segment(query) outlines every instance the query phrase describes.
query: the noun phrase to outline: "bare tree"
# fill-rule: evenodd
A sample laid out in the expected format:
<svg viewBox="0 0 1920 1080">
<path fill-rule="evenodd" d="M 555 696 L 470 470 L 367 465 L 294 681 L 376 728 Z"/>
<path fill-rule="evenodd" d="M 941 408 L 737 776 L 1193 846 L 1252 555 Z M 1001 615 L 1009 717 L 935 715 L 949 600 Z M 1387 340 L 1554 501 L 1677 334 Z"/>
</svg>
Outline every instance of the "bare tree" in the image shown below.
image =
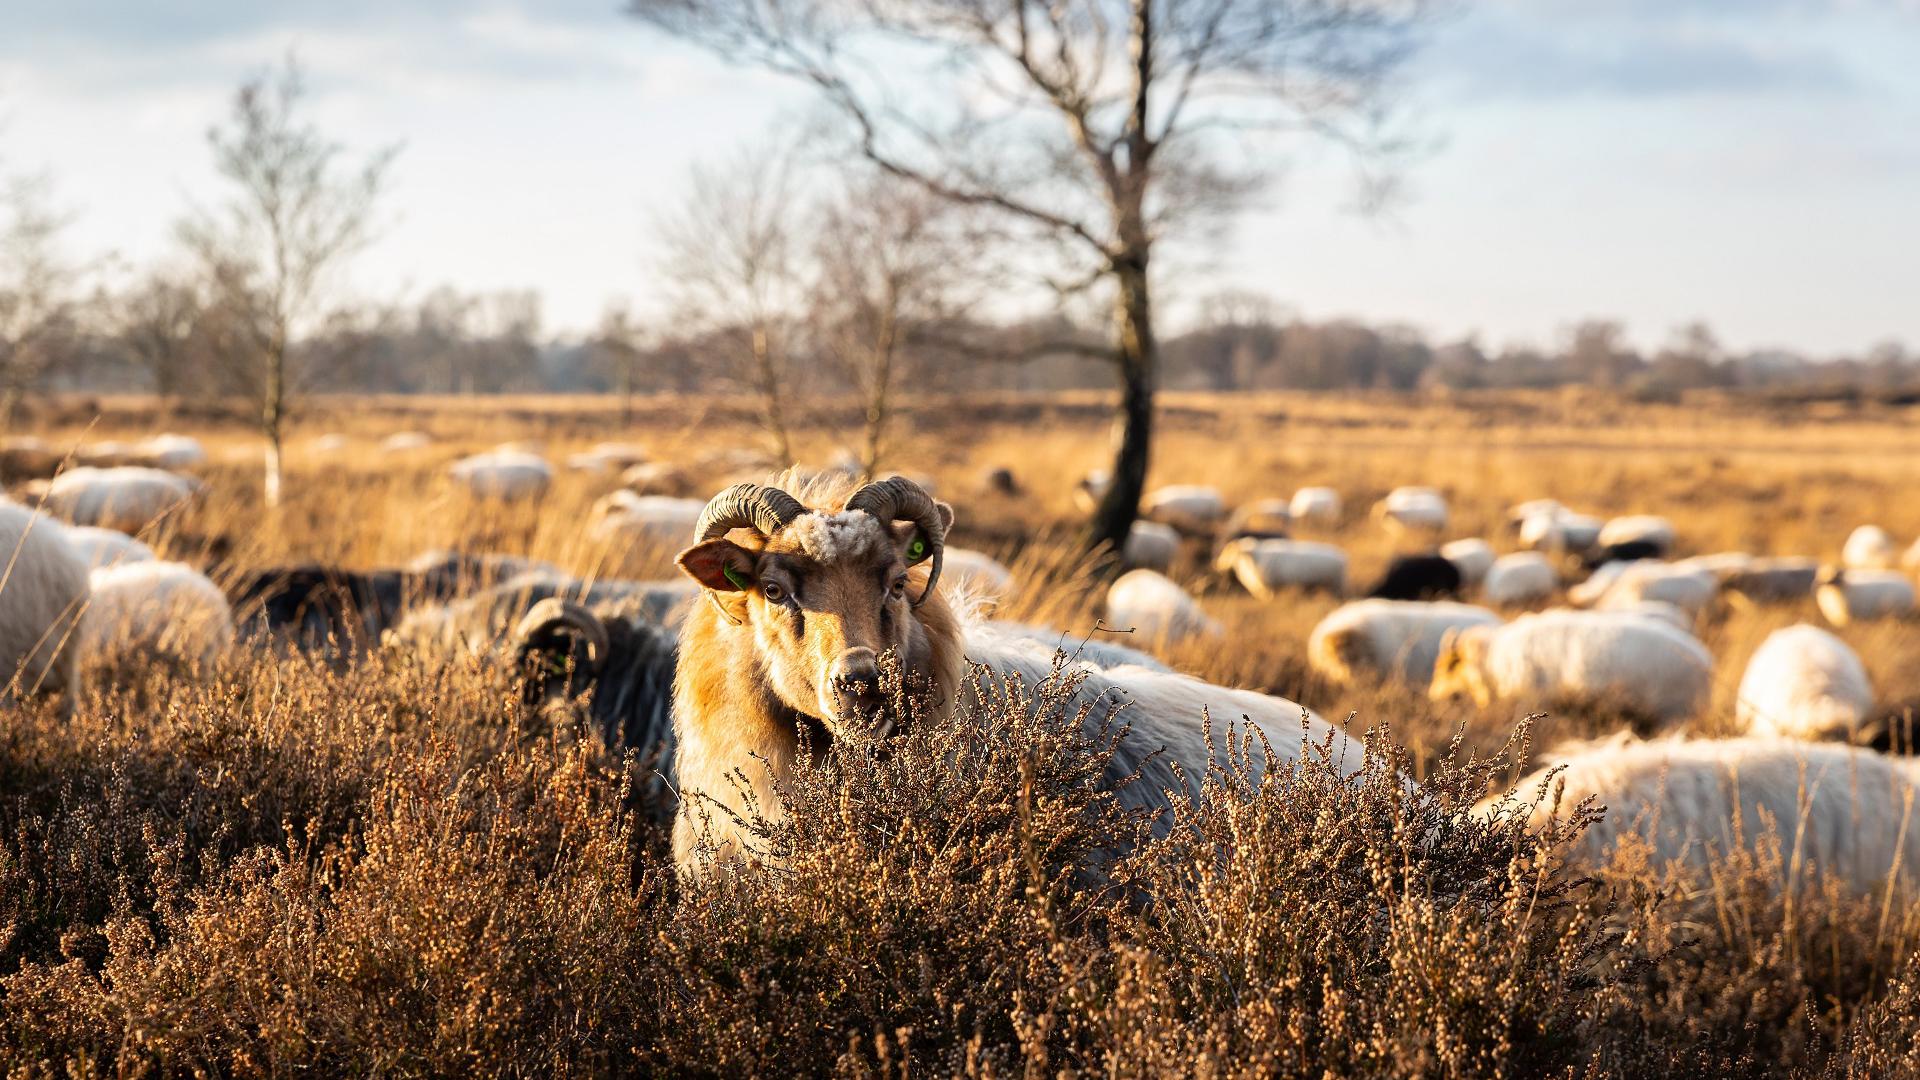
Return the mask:
<svg viewBox="0 0 1920 1080">
<path fill-rule="evenodd" d="M 1376 125 L 1385 77 L 1400 65 L 1426 0 L 766 0 L 630 0 L 630 11 L 642 20 L 729 59 L 755 64 L 808 82 L 849 124 L 860 153 L 879 167 L 950 201 L 998 213 L 1007 224 L 1052 245 L 1061 272 L 1056 285 L 1070 294 L 1101 286 L 1109 291 L 1120 394 L 1112 484 L 1090 523 L 1092 541 L 1117 546 L 1131 527 L 1147 473 L 1158 359 L 1149 271 L 1156 243 L 1205 219 L 1222 220 L 1256 189 L 1259 151 L 1280 131 L 1329 136 L 1368 154 L 1383 148 Z M 896 71 L 914 80 L 910 90 L 886 85 Z"/>
<path fill-rule="evenodd" d="M 629 310 L 624 303 L 613 303 L 606 308 L 590 345 L 597 359 L 606 366 L 622 399 L 622 426 L 632 426 L 639 370 L 643 354 L 639 341 L 640 333 Z"/>
<path fill-rule="evenodd" d="M 918 187 L 884 174 L 855 184 L 816 214 L 814 298 L 811 307 L 821 355 L 851 384 L 860 397 L 864 421 L 860 464 L 868 477 L 874 476 L 886 451 L 897 391 L 905 381 L 924 382 L 930 366 L 922 362 L 934 352 L 930 340 L 942 327 L 963 316 L 982 279 L 981 246 L 956 206 Z"/>
<path fill-rule="evenodd" d="M 374 211 L 396 148 L 376 151 L 355 167 L 342 163 L 343 148 L 303 120 L 305 89 L 297 64 L 290 58 L 279 72 L 248 78 L 236 92 L 227 125 L 208 132 L 217 170 L 235 190 L 220 211 L 198 211 L 181 224 L 182 236 L 201 259 L 218 300 L 231 312 L 248 311 L 252 317 L 234 320 L 229 341 L 236 364 L 255 373 L 259 428 L 267 443 L 265 498 L 271 507 L 281 499 L 283 425 L 294 388 L 288 365 L 302 336 L 319 322 L 332 280 L 370 240 Z"/>
<path fill-rule="evenodd" d="M 205 307 L 201 292 L 192 281 L 166 269 L 158 269 L 144 275 L 118 300 L 115 333 L 125 354 L 150 377 L 155 394 L 164 404 L 175 400 L 186 384 Z"/>
<path fill-rule="evenodd" d="M 64 258 L 58 245 L 68 219 L 53 207 L 48 180 L 38 176 L 9 180 L 0 191 L 0 424 L 12 425 L 21 400 L 71 349 L 78 335 L 78 285 L 80 270 Z"/>
<path fill-rule="evenodd" d="M 758 400 L 763 427 L 780 462 L 794 461 L 787 409 L 789 355 L 801 288 L 793 226 L 796 206 L 789 157 L 778 148 L 743 150 L 720 167 L 702 166 L 694 169 L 689 197 L 676 215 L 662 223 L 667 273 L 675 284 L 677 310 L 694 335 L 708 335 L 724 343 L 722 359 L 732 380 L 747 387 Z"/>
</svg>

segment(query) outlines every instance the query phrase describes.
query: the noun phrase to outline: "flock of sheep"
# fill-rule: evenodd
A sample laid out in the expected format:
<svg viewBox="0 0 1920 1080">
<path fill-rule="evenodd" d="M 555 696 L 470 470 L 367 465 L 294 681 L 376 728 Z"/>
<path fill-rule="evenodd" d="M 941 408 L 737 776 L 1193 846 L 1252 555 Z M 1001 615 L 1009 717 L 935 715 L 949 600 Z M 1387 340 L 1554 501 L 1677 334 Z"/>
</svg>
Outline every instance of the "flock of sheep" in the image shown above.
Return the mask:
<svg viewBox="0 0 1920 1080">
<path fill-rule="evenodd" d="M 675 853 L 690 871 L 702 857 L 751 854 L 725 781 L 758 760 L 769 773 L 757 801 L 778 808 L 777 782 L 809 721 L 828 739 L 886 725 L 875 658 L 892 655 L 934 689 L 934 708 L 953 708 L 978 686 L 960 675 L 968 663 L 1031 684 L 1055 678 L 1060 630 L 990 620 L 988 601 L 1011 595 L 1017 576 L 987 554 L 945 545 L 954 512 L 912 479 L 856 485 L 847 469 L 789 473 L 776 484 L 741 484 L 708 501 L 689 498 L 687 475 L 618 443 L 568 458 L 565 467 L 621 478 L 622 486 L 597 502 L 585 530 L 602 543 L 681 547 L 682 577 L 671 581 L 584 580 L 515 556 L 430 552 L 405 565 L 368 571 L 306 564 L 250 571 L 220 584 L 134 538 L 204 490 L 192 472 L 206 454 L 191 438 L 164 435 L 140 444 L 92 447 L 84 463 L 23 484 L 0 507 L 0 657 L 14 692 L 77 691 L 83 657 L 165 655 L 191 665 L 212 664 L 242 641 L 324 652 L 343 663 L 371 648 L 465 649 L 520 666 L 531 702 L 591 695 L 592 713 L 610 739 L 660 762 L 659 790 L 678 794 Z M 1420 553 L 1397 557 L 1378 581 L 1313 627 L 1305 658 L 1332 688 L 1378 679 L 1512 709 L 1592 704 L 1633 714 L 1664 730 L 1663 737 L 1562 747 L 1520 793 L 1551 777 L 1569 802 L 1594 795 L 1610 812 L 1582 843 L 1599 860 L 1629 831 L 1649 837 L 1662 858 L 1695 862 L 1777 826 L 1807 861 L 1866 891 L 1920 869 L 1907 821 L 1916 779 L 1908 762 L 1867 748 L 1885 740 L 1865 666 L 1838 636 L 1806 623 L 1772 633 L 1750 660 L 1737 693 L 1738 738 L 1685 738 L 1707 702 L 1716 662 L 1693 628 L 1710 604 L 1767 605 L 1811 597 L 1834 626 L 1911 615 L 1920 543 L 1903 554 L 1885 530 L 1865 525 L 1846 540 L 1840 561 L 1724 553 L 1675 558 L 1680 538 L 1666 519 L 1643 514 L 1602 521 L 1543 498 L 1512 508 L 1505 554 L 1486 538 L 1448 540 L 1448 500 L 1432 488 L 1398 488 L 1372 507 L 1373 520 Z M 1168 576 L 1183 556 L 1203 546 L 1221 583 L 1262 599 L 1305 589 L 1349 596 L 1348 556 L 1336 545 L 1297 537 L 1344 522 L 1341 494 L 1321 486 L 1231 509 L 1215 489 L 1181 484 L 1149 493 L 1105 599 L 1105 623 L 1157 644 L 1224 633 L 1199 600 Z M 1115 766 L 1121 797 L 1156 806 L 1216 754 L 1199 735 L 1202 711 L 1258 727 L 1283 761 L 1328 745 L 1351 772 L 1363 752 L 1299 704 L 1176 673 L 1149 655 L 1099 638 L 1065 645 L 1078 696 L 1123 707 L 1130 726 Z M 454 462 L 447 474 L 478 498 L 517 501 L 545 493 L 556 470 L 530 447 L 503 447 Z M 395 454 L 429 445 L 427 436 L 403 432 L 382 445 Z M 16 439 L 0 450 L 14 460 L 39 448 Z M 1079 490 L 1096 499 L 1105 481 L 1094 475 Z"/>
</svg>

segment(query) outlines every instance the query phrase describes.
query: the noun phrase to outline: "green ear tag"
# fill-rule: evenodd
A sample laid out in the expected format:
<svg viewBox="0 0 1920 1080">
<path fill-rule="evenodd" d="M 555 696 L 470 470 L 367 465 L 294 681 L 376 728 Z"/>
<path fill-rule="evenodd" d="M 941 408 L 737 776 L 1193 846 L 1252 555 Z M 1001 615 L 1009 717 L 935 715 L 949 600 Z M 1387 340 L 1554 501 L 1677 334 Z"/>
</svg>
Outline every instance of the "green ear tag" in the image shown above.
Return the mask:
<svg viewBox="0 0 1920 1080">
<path fill-rule="evenodd" d="M 906 558 L 909 563 L 917 563 L 927 556 L 927 544 L 923 538 L 916 535 L 906 550 Z"/>
<path fill-rule="evenodd" d="M 740 591 L 749 591 L 750 585 L 746 575 L 734 567 L 725 567 L 722 575 Z"/>
</svg>

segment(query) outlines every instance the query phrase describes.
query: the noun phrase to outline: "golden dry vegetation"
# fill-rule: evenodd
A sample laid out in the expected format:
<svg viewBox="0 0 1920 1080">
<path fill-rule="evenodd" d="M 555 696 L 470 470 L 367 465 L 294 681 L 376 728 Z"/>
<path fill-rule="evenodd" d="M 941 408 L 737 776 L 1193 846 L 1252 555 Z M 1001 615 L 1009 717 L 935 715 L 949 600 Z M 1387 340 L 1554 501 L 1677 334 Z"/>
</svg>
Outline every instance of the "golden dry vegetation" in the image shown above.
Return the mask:
<svg viewBox="0 0 1920 1080">
<path fill-rule="evenodd" d="M 1173 646 L 1164 659 L 1206 678 L 1278 692 L 1354 725 L 1426 784 L 1433 802 L 1409 813 L 1386 771 L 1355 787 L 1316 772 L 1258 783 L 1221 774 L 1170 839 L 1146 843 L 1088 786 L 1099 752 L 1059 710 L 1001 703 L 1017 723 L 963 716 L 954 732 L 916 732 L 885 759 L 843 752 L 796 782 L 784 870 L 682 886 L 662 871 L 662 839 L 630 810 L 621 763 L 577 717 L 521 711 L 508 674 L 472 659 L 379 655 L 349 669 L 243 652 L 212 675 L 158 663 L 102 670 L 72 719 L 45 705 L 12 712 L 0 740 L 0 1053 L 19 1074 L 548 1074 L 1681 1075 L 1884 1074 L 1918 1065 L 1920 908 L 1872 905 L 1815 887 L 1778 895 L 1779 851 L 1728 862 L 1704 916 L 1631 851 L 1596 882 L 1561 866 L 1566 835 L 1526 836 L 1518 813 L 1478 822 L 1469 807 L 1517 773 L 1515 730 L 1537 743 L 1617 728 L 1619 717 L 1489 715 L 1382 684 L 1335 692 L 1307 670 L 1304 642 L 1333 597 L 1256 601 L 1214 577 L 1198 548 L 1176 573 L 1228 627 L 1228 644 Z M 1683 555 L 1725 550 L 1832 557 L 1855 524 L 1919 537 L 1920 428 L 1911 410 L 1706 399 L 1651 405 L 1585 392 L 1472 398 L 1166 396 L 1152 481 L 1217 484 L 1233 503 L 1323 483 L 1344 493 L 1348 520 L 1321 536 L 1347 549 L 1363 586 L 1394 552 L 1365 509 L 1394 485 L 1433 484 L 1451 497 L 1455 536 L 1485 535 L 1506 550 L 1505 508 L 1546 495 L 1593 514 L 1662 513 L 1678 526 Z M 259 505 L 258 448 L 243 426 L 116 400 L 50 409 L 35 432 L 57 443 L 184 431 L 208 444 L 210 494 L 150 539 L 166 552 L 214 572 L 307 560 L 370 568 L 440 546 L 530 554 L 586 576 L 666 576 L 671 551 L 608 551 L 584 538 L 588 507 L 618 479 L 563 471 L 538 505 L 486 506 L 456 491 L 443 467 L 470 451 L 526 440 L 555 462 L 602 440 L 632 441 L 685 468 L 702 497 L 742 471 L 710 451 L 758 445 L 743 413 L 690 400 L 646 399 L 628 427 L 614 405 L 570 399 L 316 399 L 289 441 L 288 504 L 274 514 Z M 927 401 L 902 418 L 892 466 L 931 478 L 960 511 L 955 542 L 1000 556 L 1018 579 L 1001 615 L 1091 633 L 1099 589 L 1074 550 L 1073 483 L 1106 458 L 1105 404 L 1092 395 Z M 1809 603 L 1713 608 L 1699 629 L 1717 659 L 1716 692 L 1698 731 L 1723 730 L 1744 660 L 1771 629 L 1819 614 Z M 1920 632 L 1906 622 L 1847 628 L 1888 709 L 1920 701 Z M 803 461 L 823 462 L 852 437 L 849 418 L 816 413 L 798 445 Z M 432 447 L 387 455 L 376 442 L 401 429 L 432 432 Z M 1025 494 L 986 494 L 979 473 L 1011 466 Z M 1128 836 L 1120 867 L 1093 878 L 1086 866 Z M 312 449 L 322 431 L 350 436 L 347 450 Z"/>
</svg>

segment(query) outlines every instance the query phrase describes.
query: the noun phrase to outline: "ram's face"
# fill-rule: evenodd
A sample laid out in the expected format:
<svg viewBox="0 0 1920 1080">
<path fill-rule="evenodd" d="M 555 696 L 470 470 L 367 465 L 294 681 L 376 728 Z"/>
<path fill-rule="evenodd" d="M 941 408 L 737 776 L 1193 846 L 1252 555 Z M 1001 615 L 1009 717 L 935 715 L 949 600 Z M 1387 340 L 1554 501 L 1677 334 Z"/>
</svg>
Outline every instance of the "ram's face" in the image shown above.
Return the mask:
<svg viewBox="0 0 1920 1080">
<path fill-rule="evenodd" d="M 772 538 L 752 537 L 739 544 L 729 537 L 706 541 L 682 553 L 679 562 L 684 571 L 708 588 L 729 618 L 750 630 L 757 658 L 775 695 L 788 707 L 819 720 L 838 738 L 859 724 L 884 735 L 896 719 L 888 708 L 881 677 L 883 664 L 896 661 L 909 680 L 925 675 L 931 663 L 931 647 L 925 629 L 914 616 L 910 599 L 919 595 L 926 575 L 912 571 L 929 554 L 929 542 L 912 523 L 883 524 L 871 515 L 856 511 L 803 515 Z"/>
<path fill-rule="evenodd" d="M 1492 704 L 1491 690 L 1485 676 L 1485 659 L 1487 636 L 1482 627 L 1463 631 L 1450 631 L 1443 637 L 1429 689 L 1430 701 L 1447 701 L 1462 696 L 1470 696 L 1482 709 Z"/>
</svg>

